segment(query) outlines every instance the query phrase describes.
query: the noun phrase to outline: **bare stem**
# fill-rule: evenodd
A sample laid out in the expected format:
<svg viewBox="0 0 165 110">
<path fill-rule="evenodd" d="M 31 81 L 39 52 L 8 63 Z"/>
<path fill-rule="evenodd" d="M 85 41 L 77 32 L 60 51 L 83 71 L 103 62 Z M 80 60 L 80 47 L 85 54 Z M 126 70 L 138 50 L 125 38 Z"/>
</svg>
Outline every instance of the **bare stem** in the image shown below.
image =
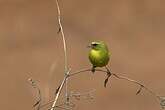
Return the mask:
<svg viewBox="0 0 165 110">
<path fill-rule="evenodd" d="M 134 80 L 124 76 L 119 75 L 115 73 L 112 73 L 112 75 L 119 79 L 127 80 L 127 81 L 131 82 L 140 86 L 140 88 L 143 88 L 153 95 L 154 96 L 158 97 L 158 95 L 150 89 L 143 84 L 138 81 Z M 141 90 L 142 89 L 140 89 L 140 90 Z"/>
<path fill-rule="evenodd" d="M 67 59 L 67 54 L 66 41 L 64 33 L 63 28 L 61 21 L 61 13 L 58 0 L 56 0 L 57 9 L 58 13 L 58 18 L 59 28 L 59 32 L 61 32 L 63 44 L 64 56 L 64 73 L 66 77 L 67 75 L 68 68 Z M 65 84 L 66 88 L 65 89 L 66 101 L 68 101 L 68 85 L 67 81 L 68 83 L 67 78 L 65 83 L 67 84 Z"/>
<path fill-rule="evenodd" d="M 140 92 L 142 88 L 143 88 L 151 94 L 157 98 L 159 98 L 159 95 L 158 95 L 150 89 L 140 82 L 129 78 L 116 73 L 111 73 L 111 75 L 112 75 L 118 79 L 126 80 L 140 86 L 140 88 L 141 88 L 139 92 Z M 88 68 L 90 69 L 83 69 L 79 71 L 70 73 L 69 76 L 70 77 L 77 75 L 84 72 L 92 71 L 92 69 Z M 99 71 L 105 73 L 107 73 L 107 71 L 102 69 L 95 69 L 95 71 Z"/>
<path fill-rule="evenodd" d="M 41 105 L 41 99 L 42 101 L 41 95 L 41 91 L 37 84 L 36 83 L 33 79 L 29 78 L 28 81 L 30 82 L 31 86 L 37 90 L 38 94 L 38 98 L 37 102 L 32 106 L 35 107 L 37 106 L 37 110 L 39 110 Z"/>
<path fill-rule="evenodd" d="M 66 42 L 64 33 L 63 28 L 61 21 L 61 14 L 59 5 L 58 0 L 56 0 L 56 2 L 58 13 L 58 20 L 60 31 L 62 35 L 63 45 L 64 50 L 65 64 L 65 73 L 67 73 L 67 68 L 68 70 L 67 63 L 67 55 Z"/>
<path fill-rule="evenodd" d="M 60 86 L 59 87 L 55 97 L 54 101 L 52 105 L 51 110 L 55 110 L 56 104 L 59 97 L 61 93 L 63 87 L 66 82 L 67 79 L 70 72 L 70 69 L 67 73 L 67 76 L 66 74 Z"/>
</svg>

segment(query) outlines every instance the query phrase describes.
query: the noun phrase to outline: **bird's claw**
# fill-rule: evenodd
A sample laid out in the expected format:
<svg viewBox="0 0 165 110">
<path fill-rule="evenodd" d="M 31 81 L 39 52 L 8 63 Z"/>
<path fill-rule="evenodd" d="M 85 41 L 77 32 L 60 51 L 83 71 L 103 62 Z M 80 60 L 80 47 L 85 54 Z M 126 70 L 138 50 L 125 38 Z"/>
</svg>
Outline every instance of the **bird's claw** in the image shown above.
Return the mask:
<svg viewBox="0 0 165 110">
<path fill-rule="evenodd" d="M 93 68 L 92 66 L 91 72 L 94 73 L 96 71 L 94 66 Z"/>
</svg>

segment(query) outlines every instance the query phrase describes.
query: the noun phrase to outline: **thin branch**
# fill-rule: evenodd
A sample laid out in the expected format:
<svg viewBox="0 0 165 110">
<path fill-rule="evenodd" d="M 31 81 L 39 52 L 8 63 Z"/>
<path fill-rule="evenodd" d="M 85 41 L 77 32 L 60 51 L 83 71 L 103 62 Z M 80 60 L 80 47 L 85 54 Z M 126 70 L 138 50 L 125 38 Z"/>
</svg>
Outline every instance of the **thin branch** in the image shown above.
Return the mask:
<svg viewBox="0 0 165 110">
<path fill-rule="evenodd" d="M 40 106 L 40 108 L 42 108 L 52 103 L 53 103 L 53 101 L 49 101 L 49 102 Z M 54 107 L 61 109 L 63 109 L 70 110 L 70 109 L 60 106 L 62 105 L 57 105 Z M 52 109 L 47 109 L 50 110 Z"/>
<path fill-rule="evenodd" d="M 37 102 L 32 106 L 34 107 L 38 106 L 37 109 L 38 110 L 40 109 L 42 97 L 41 99 L 41 91 L 37 84 L 36 83 L 32 78 L 29 78 L 28 80 L 31 86 L 37 90 L 38 95 L 38 99 Z"/>
<path fill-rule="evenodd" d="M 55 100 L 51 100 L 46 103 L 40 106 L 40 108 L 42 108 L 48 105 L 53 103 L 54 101 Z M 54 107 L 57 107 L 62 106 L 64 104 L 59 104 Z"/>
<path fill-rule="evenodd" d="M 66 82 L 67 79 L 70 72 L 70 69 L 67 73 L 67 74 L 64 78 L 61 84 L 58 89 L 58 90 L 56 94 L 56 96 L 52 105 L 51 110 L 54 110 L 56 106 L 57 101 L 61 93 L 63 87 Z"/>
<path fill-rule="evenodd" d="M 61 21 L 61 13 L 58 0 L 56 0 L 56 4 L 58 13 L 58 17 L 59 29 L 58 33 L 61 32 L 62 36 L 63 45 L 64 55 L 64 71 L 66 77 L 67 75 L 68 68 L 67 59 L 67 52 L 66 41 L 64 33 L 63 28 Z M 66 86 L 65 91 L 66 95 L 65 93 L 66 96 L 67 101 L 66 99 L 67 102 L 68 100 L 68 87 L 67 78 L 66 80 L 65 84 L 66 82 L 65 86 Z"/>
<path fill-rule="evenodd" d="M 84 69 L 74 72 L 70 73 L 69 76 L 69 77 L 74 76 L 81 73 L 86 72 L 92 71 L 92 69 Z"/>
<path fill-rule="evenodd" d="M 140 82 L 129 78 L 116 73 L 111 73 L 111 75 L 112 75 L 118 79 L 126 80 L 140 86 L 141 89 L 139 91 L 140 93 L 142 88 L 143 90 L 144 89 L 157 98 L 161 97 L 158 95 L 150 89 Z M 90 69 L 83 69 L 79 71 L 70 73 L 69 76 L 70 77 L 80 74 L 80 73 L 92 71 L 92 69 L 88 68 Z M 99 69 L 95 69 L 95 71 L 99 71 L 107 74 L 107 70 Z"/>
<path fill-rule="evenodd" d="M 82 93 L 76 92 L 72 92 L 70 93 L 70 97 L 74 97 L 76 100 L 80 100 L 82 96 L 82 99 L 84 97 L 86 99 L 93 99 L 92 93 L 95 92 L 95 89 Z"/>
<path fill-rule="evenodd" d="M 131 82 L 140 86 L 140 88 L 144 88 L 146 90 L 154 96 L 158 97 L 158 95 L 150 89 L 143 84 L 138 81 L 134 80 L 124 76 L 119 75 L 115 73 L 112 73 L 112 75 L 119 79 L 127 80 L 127 81 Z M 141 90 L 140 89 L 140 91 L 141 91 Z"/>
<path fill-rule="evenodd" d="M 61 14 L 59 5 L 58 0 L 56 0 L 57 9 L 58 13 L 58 21 L 59 25 L 60 29 L 59 27 L 59 33 L 60 31 L 62 35 L 63 45 L 64 50 L 65 64 L 64 62 L 65 68 L 65 73 L 67 73 L 67 68 L 68 70 L 67 64 L 68 66 L 67 61 L 67 54 L 66 41 L 64 33 L 63 28 L 61 21 Z"/>
</svg>

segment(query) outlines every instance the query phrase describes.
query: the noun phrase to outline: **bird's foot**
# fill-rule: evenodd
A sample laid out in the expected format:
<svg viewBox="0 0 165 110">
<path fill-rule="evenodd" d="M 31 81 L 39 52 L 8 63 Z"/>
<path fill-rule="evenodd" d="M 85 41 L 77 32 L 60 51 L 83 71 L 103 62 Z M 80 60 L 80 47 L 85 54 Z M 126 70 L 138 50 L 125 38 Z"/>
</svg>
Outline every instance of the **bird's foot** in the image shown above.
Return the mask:
<svg viewBox="0 0 165 110">
<path fill-rule="evenodd" d="M 91 70 L 92 73 L 94 74 L 96 70 L 94 69 L 97 67 L 93 66 Z"/>
</svg>

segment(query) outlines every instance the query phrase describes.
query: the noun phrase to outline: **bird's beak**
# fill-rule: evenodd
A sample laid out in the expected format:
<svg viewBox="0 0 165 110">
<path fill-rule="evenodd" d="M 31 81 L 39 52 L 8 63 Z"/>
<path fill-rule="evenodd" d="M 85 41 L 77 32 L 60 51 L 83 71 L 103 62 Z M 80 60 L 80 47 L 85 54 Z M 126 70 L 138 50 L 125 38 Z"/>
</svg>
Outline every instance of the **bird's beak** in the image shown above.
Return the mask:
<svg viewBox="0 0 165 110">
<path fill-rule="evenodd" d="M 93 46 L 89 45 L 88 44 L 87 48 L 91 48 Z"/>
</svg>

